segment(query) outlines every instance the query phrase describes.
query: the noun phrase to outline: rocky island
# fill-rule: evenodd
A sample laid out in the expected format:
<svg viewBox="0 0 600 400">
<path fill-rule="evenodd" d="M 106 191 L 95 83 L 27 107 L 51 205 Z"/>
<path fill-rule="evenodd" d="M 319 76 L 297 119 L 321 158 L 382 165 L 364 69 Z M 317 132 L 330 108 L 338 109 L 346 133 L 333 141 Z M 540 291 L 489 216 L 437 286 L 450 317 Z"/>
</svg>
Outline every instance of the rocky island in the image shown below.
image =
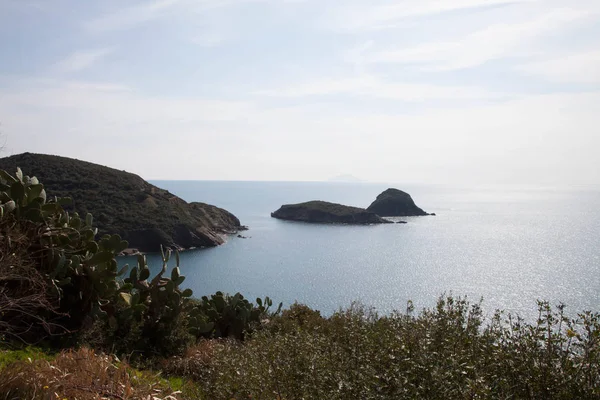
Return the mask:
<svg viewBox="0 0 600 400">
<path fill-rule="evenodd" d="M 233 234 L 244 229 L 237 217 L 225 210 L 212 205 L 198 202 L 189 203 L 167 191 L 151 184 L 134 174 L 100 165 L 69 158 L 42 154 L 24 153 L 0 159 L 0 168 L 13 173 L 19 166 L 27 175 L 35 176 L 41 180 L 49 193 L 58 197 L 71 197 L 73 201 L 70 209 L 84 216 L 89 212 L 93 215 L 99 235 L 116 233 L 129 242 L 129 247 L 145 252 L 159 251 L 161 246 L 178 249 L 213 247 L 224 243 L 226 234 Z"/>
<path fill-rule="evenodd" d="M 436 214 L 429 214 L 417 206 L 409 194 L 401 190 L 390 188 L 381 193 L 371 205 L 366 210 L 381 216 L 390 217 L 418 216 L 433 215 Z"/>
<path fill-rule="evenodd" d="M 349 224 L 359 225 L 393 223 L 366 209 L 321 201 L 310 201 L 304 203 L 283 205 L 276 211 L 270 214 L 274 218 L 285 220 L 316 223 Z"/>
</svg>

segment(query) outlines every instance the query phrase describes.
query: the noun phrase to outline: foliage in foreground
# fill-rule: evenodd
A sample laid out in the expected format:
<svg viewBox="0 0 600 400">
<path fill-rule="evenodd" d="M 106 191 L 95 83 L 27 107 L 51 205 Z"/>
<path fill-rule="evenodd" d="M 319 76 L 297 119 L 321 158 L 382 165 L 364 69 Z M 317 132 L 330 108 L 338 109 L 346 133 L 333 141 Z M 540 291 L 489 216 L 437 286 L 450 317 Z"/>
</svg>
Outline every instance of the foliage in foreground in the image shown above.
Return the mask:
<svg viewBox="0 0 600 400">
<path fill-rule="evenodd" d="M 200 302 L 191 300 L 192 290 L 180 288 L 185 278 L 180 272 L 178 255 L 173 269 L 167 274 L 171 251 L 162 252 L 163 267 L 158 274 L 152 278 L 145 256 L 139 256 L 136 265 L 129 271 L 127 266 L 119 270 L 115 257 L 129 245 L 118 235 L 105 235 L 98 239 L 93 217 L 88 213 L 84 219 L 76 213 L 71 214 L 62 207 L 68 200 L 48 197 L 43 186 L 36 177 L 28 177 L 18 168 L 15 176 L 0 170 L 0 342 L 9 340 L 30 343 L 45 339 L 59 345 L 70 345 L 83 341 L 96 347 L 122 354 L 133 353 L 144 356 L 167 356 L 181 353 L 199 337 L 232 336 L 241 339 L 246 331 L 269 315 L 270 299 L 258 300 L 258 306 L 247 301 L 239 294 L 230 296 L 219 293 Z"/>
<path fill-rule="evenodd" d="M 437 307 L 417 315 L 396 313 L 388 316 L 382 316 L 357 305 L 326 318 L 304 306 L 294 305 L 281 316 L 272 320 L 268 329 L 261 331 L 244 343 L 228 340 L 203 342 L 188 351 L 187 357 L 170 360 L 165 368 L 169 373 L 188 376 L 200 385 L 207 399 L 416 399 L 589 399 L 600 398 L 600 326 L 597 313 L 582 313 L 575 321 L 565 317 L 562 305 L 555 312 L 545 303 L 539 303 L 539 320 L 533 324 L 498 313 L 488 322 L 483 318 L 479 304 L 470 305 L 465 299 L 440 298 Z"/>
<path fill-rule="evenodd" d="M 16 362 L 1 371 L 2 375 L 0 382 L 0 399 L 76 399 L 80 400 L 93 399 L 129 399 L 178 400 L 179 391 L 174 390 L 165 380 L 161 379 L 155 374 L 140 372 L 129 367 L 114 357 L 96 354 L 90 349 L 81 349 L 77 351 L 69 351 L 59 354 L 54 360 L 34 359 Z"/>
<path fill-rule="evenodd" d="M 112 356 L 100 355 L 88 350 L 61 353 L 54 359 L 9 362 L 0 368 L 0 398 L 79 398 L 123 398 L 143 398 L 150 394 L 160 398 L 197 399 L 415 399 L 600 399 L 600 323 L 598 314 L 586 312 L 573 319 L 567 318 L 561 305 L 553 311 L 547 303 L 539 302 L 539 319 L 531 324 L 499 312 L 490 319 L 483 318 L 479 304 L 470 304 L 464 299 L 440 298 L 435 308 L 415 314 L 411 311 L 383 316 L 357 305 L 326 318 L 308 307 L 296 304 L 274 318 L 244 341 L 232 339 L 204 339 L 188 348 L 184 356 L 165 358 L 154 373 L 135 371 Z M 58 397 L 47 396 L 56 392 Z"/>
</svg>

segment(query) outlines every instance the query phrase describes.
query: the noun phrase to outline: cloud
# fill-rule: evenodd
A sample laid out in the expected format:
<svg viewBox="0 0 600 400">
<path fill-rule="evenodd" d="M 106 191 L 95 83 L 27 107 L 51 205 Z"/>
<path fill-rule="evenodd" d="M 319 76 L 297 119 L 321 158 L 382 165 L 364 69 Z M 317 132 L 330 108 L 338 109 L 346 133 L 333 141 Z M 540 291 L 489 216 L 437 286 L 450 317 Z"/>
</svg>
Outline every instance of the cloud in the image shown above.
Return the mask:
<svg viewBox="0 0 600 400">
<path fill-rule="evenodd" d="M 157 0 L 107 1 L 96 7 L 73 7 L 75 0 L 66 0 L 52 11 L 66 22 L 38 24 L 33 36 L 21 18 L 43 14 L 28 7 L 14 16 L 14 26 L 4 27 L 23 40 L 23 47 L 4 42 L 7 61 L 0 71 L 0 122 L 10 151 L 34 151 L 73 156 L 136 172 L 147 178 L 196 179 L 246 179 L 319 180 L 346 170 L 370 180 L 471 181 L 600 182 L 596 151 L 600 146 L 600 137 L 595 130 L 600 112 L 599 58 L 596 45 L 598 0 L 441 0 L 344 0 Z M 36 60 L 36 65 L 50 65 L 48 51 L 53 48 L 66 48 L 73 53 L 47 70 L 22 68 L 27 60 Z M 96 48 L 105 45 L 100 39 L 118 40 L 119 63 L 111 65 L 113 48 Z M 98 65 L 108 66 L 104 81 L 98 81 Z M 221 46 L 215 51 L 201 51 L 197 46 Z M 76 80 L 68 79 L 68 72 L 78 72 Z M 314 16 L 327 14 L 315 24 Z"/>
<path fill-rule="evenodd" d="M 104 58 L 114 51 L 114 48 L 105 48 L 82 51 L 80 51 L 73 53 L 62 60 L 55 64 L 55 69 L 61 72 L 77 72 L 88 68 Z"/>
<path fill-rule="evenodd" d="M 584 11 L 566 8 L 564 9 L 556 9 L 531 19 L 525 22 L 494 24 L 456 40 L 421 44 L 413 47 L 373 52 L 365 54 L 365 62 L 372 63 L 385 63 L 418 64 L 425 69 L 434 70 L 450 70 L 474 67 L 481 65 L 488 61 L 502 58 L 531 55 L 531 46 L 538 37 L 554 31 L 587 15 Z"/>
<path fill-rule="evenodd" d="M 97 114 L 98 117 L 113 120 L 132 120 L 147 123 L 163 123 L 189 121 L 222 121 L 235 120 L 251 111 L 249 104 L 239 101 L 213 100 L 200 97 L 187 98 L 183 97 L 161 97 L 143 96 L 131 88 L 119 84 L 64 80 L 32 80 L 24 79 L 14 84 L 12 89 L 6 89 L 0 105 L 8 109 L 29 108 L 48 110 L 55 112 L 73 113 L 75 115 L 90 115 Z"/>
<path fill-rule="evenodd" d="M 138 4 L 121 8 L 107 14 L 89 20 L 84 23 L 84 27 L 88 30 L 94 32 L 99 32 L 119 30 L 129 28 L 139 24 L 151 21 L 170 11 L 176 6 L 186 2 L 182 0 L 153 0 L 155 1 L 143 2 Z"/>
<path fill-rule="evenodd" d="M 595 130 L 600 104 L 600 93 L 532 96 L 484 105 L 480 103 L 459 108 L 423 108 L 411 115 L 382 110 L 378 112 L 350 109 L 344 104 L 322 104 L 312 107 L 305 103 L 288 107 L 260 102 L 197 97 L 148 96 L 133 90 L 105 83 L 60 81 L 42 83 L 38 81 L 5 88 L 0 99 L 0 115 L 10 151 L 36 151 L 77 157 L 142 174 L 145 178 L 208 179 L 281 179 L 291 180 L 322 179 L 343 170 L 352 170 L 369 180 L 474 181 L 494 182 L 507 181 L 590 183 L 600 180 L 596 153 L 600 140 Z M 348 83 L 331 85 L 329 89 L 346 90 Z M 225 168 L 228 160 L 234 160 L 239 167 Z M 299 91 L 293 94 L 305 94 L 317 91 L 319 84 L 315 89 Z M 361 160 L 361 167 L 356 171 L 356 160 Z"/>
<path fill-rule="evenodd" d="M 110 12 L 86 21 L 83 25 L 86 30 L 97 33 L 109 31 L 115 31 L 128 29 L 142 24 L 151 22 L 164 17 L 181 16 L 188 16 L 194 13 L 200 13 L 208 10 L 239 5 L 247 3 L 254 3 L 276 1 L 278 0 L 156 0 L 140 2 L 134 5 L 118 8 Z M 290 1 L 285 1 L 284 3 L 295 3 Z"/>
<path fill-rule="evenodd" d="M 410 0 L 401 0 L 388 4 L 379 4 L 371 2 L 343 2 L 344 6 L 340 7 L 338 2 L 323 18 L 324 24 L 337 30 L 348 31 L 356 31 L 391 28 L 396 26 L 399 20 L 414 17 L 418 17 L 460 10 L 483 8 L 506 5 L 540 2 L 542 0 L 422 0 L 418 1 Z"/>
<path fill-rule="evenodd" d="M 428 84 L 386 82 L 371 75 L 364 75 L 346 78 L 338 78 L 322 79 L 273 89 L 257 91 L 256 94 L 269 96 L 294 98 L 295 97 L 336 95 L 350 95 L 411 102 L 421 102 L 433 100 L 448 100 L 483 99 L 498 98 L 505 95 L 498 93 L 492 93 L 476 87 L 460 86 L 447 86 Z"/>
<path fill-rule="evenodd" d="M 206 32 L 196 36 L 192 39 L 192 43 L 196 44 L 202 47 L 215 47 L 223 44 L 226 40 L 225 36 L 216 32 Z"/>
<path fill-rule="evenodd" d="M 553 82 L 566 83 L 600 84 L 600 51 L 595 50 L 573 54 L 566 54 L 558 57 L 526 64 L 515 67 L 515 69 L 528 75 L 536 76 Z"/>
</svg>

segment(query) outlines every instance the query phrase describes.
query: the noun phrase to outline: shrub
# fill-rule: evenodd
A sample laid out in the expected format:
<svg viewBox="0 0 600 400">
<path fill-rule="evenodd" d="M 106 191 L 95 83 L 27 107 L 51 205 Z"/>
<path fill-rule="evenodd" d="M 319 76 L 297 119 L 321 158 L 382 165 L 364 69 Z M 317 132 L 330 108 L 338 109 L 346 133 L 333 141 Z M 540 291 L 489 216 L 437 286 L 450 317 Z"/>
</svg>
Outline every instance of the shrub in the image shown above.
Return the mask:
<svg viewBox="0 0 600 400">
<path fill-rule="evenodd" d="M 223 338 L 232 337 L 239 340 L 243 340 L 246 333 L 250 333 L 254 329 L 260 326 L 262 321 L 279 314 L 282 307 L 282 303 L 280 303 L 276 311 L 270 312 L 272 301 L 268 296 L 264 300 L 256 298 L 257 306 L 250 302 L 239 293 L 232 296 L 221 292 L 217 292 L 209 297 L 203 296 L 202 301 L 195 305 L 191 312 L 191 319 L 193 323 L 192 331 L 198 336 Z"/>
<path fill-rule="evenodd" d="M 58 325 L 54 324 L 60 317 L 57 298 L 52 295 L 54 288 L 50 281 L 38 270 L 35 257 L 30 250 L 37 244 L 34 239 L 37 234 L 36 225 L 28 222 L 21 223 L 10 217 L 5 217 L 0 220 L 0 342 L 8 340 L 34 340 L 41 336 L 65 331 Z"/>
<path fill-rule="evenodd" d="M 113 296 L 118 287 L 116 279 L 118 274 L 115 256 L 128 245 L 117 236 L 106 236 L 95 242 L 95 230 L 92 226 L 93 218 L 88 214 L 83 221 L 77 213 L 71 215 L 61 207 L 68 201 L 64 199 L 47 200 L 47 196 L 42 184 L 34 177 L 25 176 L 19 168 L 14 176 L 0 170 L 0 224 L 3 228 L 0 237 L 0 248 L 3 257 L 0 268 L 4 275 L 9 271 L 19 271 L 8 279 L 0 281 L 0 292 L 3 304 L 9 303 L 10 312 L 0 314 L 0 335 L 7 334 L 24 341 L 80 330 L 96 315 L 102 311 L 102 307 Z M 31 298 L 31 292 L 39 291 L 37 297 Z M 20 330 L 22 324 L 27 325 L 28 330 Z M 18 277 L 27 277 L 25 284 Z M 10 306 L 22 303 L 21 307 Z"/>
<path fill-rule="evenodd" d="M 107 310 L 107 318 L 102 320 L 102 328 L 106 333 L 106 345 L 119 353 L 137 353 L 144 356 L 156 355 L 165 356 L 182 353 L 196 338 L 189 332 L 189 318 L 188 314 L 192 305 L 190 298 L 193 293 L 190 289 L 181 290 L 179 286 L 186 278 L 180 273 L 179 264 L 179 257 L 176 252 L 176 266 L 171 270 L 170 278 L 165 276 L 172 253 L 168 250 L 162 253 L 163 265 L 161 271 L 150 280 L 150 270 L 147 264 L 146 257 L 142 255 L 138 255 L 138 264 L 129 271 L 128 277 L 119 284 L 118 295 Z"/>
<path fill-rule="evenodd" d="M 309 330 L 301 318 L 293 325 L 292 312 L 273 319 L 266 329 L 257 332 L 245 342 L 226 340 L 204 343 L 198 352 L 173 361 L 166 371 L 188 375 L 198 382 L 206 398 L 217 399 L 245 398 L 326 399 L 460 399 L 467 398 L 487 399 L 510 398 L 547 399 L 600 398 L 600 326 L 598 313 L 582 313 L 575 319 L 567 319 L 562 306 L 553 311 L 546 303 L 539 303 L 540 318 L 532 324 L 499 312 L 489 320 L 483 318 L 479 303 L 471 304 L 464 299 L 448 297 L 439 299 L 436 307 L 414 315 L 410 312 L 379 316 L 372 310 L 357 305 L 315 322 Z M 295 309 L 302 315 L 311 314 L 305 307 L 296 305 Z"/>
</svg>

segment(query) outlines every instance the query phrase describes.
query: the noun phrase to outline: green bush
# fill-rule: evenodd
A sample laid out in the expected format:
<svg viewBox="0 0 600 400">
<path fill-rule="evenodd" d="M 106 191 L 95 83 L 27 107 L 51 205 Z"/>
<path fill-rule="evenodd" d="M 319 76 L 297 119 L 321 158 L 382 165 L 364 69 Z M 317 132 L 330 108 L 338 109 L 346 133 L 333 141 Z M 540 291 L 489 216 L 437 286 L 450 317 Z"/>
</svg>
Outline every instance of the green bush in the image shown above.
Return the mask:
<svg viewBox="0 0 600 400">
<path fill-rule="evenodd" d="M 295 311 L 284 313 L 244 342 L 229 340 L 208 342 L 202 345 L 197 356 L 192 350 L 186 359 L 174 359 L 168 372 L 188 375 L 200 385 L 206 398 L 217 399 L 246 398 L 317 399 L 509 399 L 587 399 L 600 398 L 600 326 L 597 313 L 582 313 L 575 319 L 567 319 L 561 305 L 554 311 L 545 303 L 539 303 L 540 316 L 538 321 L 530 324 L 499 312 L 488 320 L 483 318 L 479 304 L 470 304 L 465 299 L 439 298 L 436 308 L 415 315 L 411 312 L 379 316 L 371 310 L 355 305 L 328 318 L 320 318 L 301 306 L 294 306 Z M 312 322 L 307 326 L 305 318 L 296 319 L 290 316 L 298 312 Z"/>
<path fill-rule="evenodd" d="M 193 293 L 190 289 L 181 290 L 180 286 L 185 278 L 179 271 L 179 257 L 176 252 L 176 265 L 171 271 L 170 277 L 165 277 L 172 251 L 162 252 L 163 268 L 157 275 L 150 279 L 150 270 L 145 256 L 139 254 L 137 265 L 130 270 L 127 278 L 119 282 L 118 296 L 106 307 L 106 316 L 97 326 L 96 331 L 103 332 L 101 342 L 95 344 L 119 354 L 127 353 L 131 355 L 151 356 L 155 355 L 164 356 L 182 353 L 196 339 L 190 332 L 189 313 L 193 304 L 190 299 Z M 84 340 L 88 343 L 93 342 L 93 335 L 88 335 Z"/>
<path fill-rule="evenodd" d="M 260 326 L 262 321 L 277 315 L 281 312 L 282 304 L 281 302 L 276 311 L 270 312 L 272 301 L 268 296 L 263 300 L 259 298 L 256 299 L 257 305 L 252 304 L 239 293 L 232 296 L 221 292 L 217 292 L 209 297 L 203 296 L 201 301 L 191 311 L 191 320 L 193 323 L 192 331 L 198 336 L 223 338 L 232 337 L 240 340 L 244 339 L 245 334 Z"/>
<path fill-rule="evenodd" d="M 0 309 L 4 310 L 0 315 L 0 335 L 7 334 L 12 337 L 25 341 L 61 334 L 79 332 L 96 316 L 118 288 L 116 278 L 118 274 L 115 256 L 128 245 L 115 235 L 102 237 L 99 241 L 95 240 L 96 230 L 92 227 L 93 217 L 88 214 L 84 220 L 76 213 L 72 215 L 65 211 L 61 205 L 68 203 L 68 199 L 52 199 L 48 201 L 43 185 L 34 177 L 25 176 L 19 168 L 14 177 L 0 169 L 0 248 L 4 256 L 12 257 L 11 261 L 0 264 L 0 272 L 6 279 L 1 279 L 0 290 L 3 294 Z M 31 290 L 33 286 L 44 289 L 35 299 Z M 20 283 L 22 277 L 28 277 L 27 286 Z M 15 268 L 19 270 L 18 274 L 11 273 Z"/>
</svg>

